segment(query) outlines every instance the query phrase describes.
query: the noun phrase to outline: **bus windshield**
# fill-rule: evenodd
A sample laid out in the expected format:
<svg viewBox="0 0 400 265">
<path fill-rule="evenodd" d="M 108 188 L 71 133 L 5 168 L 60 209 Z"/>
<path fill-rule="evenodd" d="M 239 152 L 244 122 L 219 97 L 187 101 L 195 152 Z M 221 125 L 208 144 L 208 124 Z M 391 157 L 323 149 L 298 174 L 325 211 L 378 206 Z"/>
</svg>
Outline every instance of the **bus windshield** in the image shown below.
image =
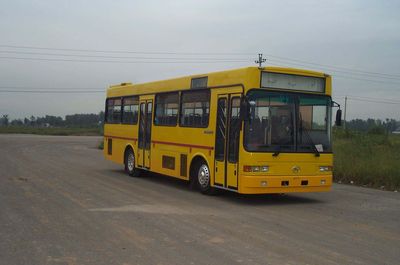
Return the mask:
<svg viewBox="0 0 400 265">
<path fill-rule="evenodd" d="M 247 151 L 258 152 L 314 152 L 318 153 L 331 152 L 331 100 L 329 96 L 325 96 L 305 94 L 281 92 L 274 92 L 257 89 L 248 92 L 247 96 L 249 104 L 249 115 L 251 116 L 246 119 L 245 126 L 244 145 Z"/>
</svg>

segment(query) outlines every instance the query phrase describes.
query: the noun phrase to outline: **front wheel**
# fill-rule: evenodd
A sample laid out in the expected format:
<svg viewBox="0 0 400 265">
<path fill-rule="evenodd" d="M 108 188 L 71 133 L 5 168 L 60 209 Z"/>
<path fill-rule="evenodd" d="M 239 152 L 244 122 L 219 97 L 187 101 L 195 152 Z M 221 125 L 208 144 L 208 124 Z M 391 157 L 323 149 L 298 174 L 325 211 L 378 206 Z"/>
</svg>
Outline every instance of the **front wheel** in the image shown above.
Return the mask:
<svg viewBox="0 0 400 265">
<path fill-rule="evenodd" d="M 130 149 L 129 148 L 126 152 L 124 161 L 125 167 L 125 171 L 131 176 L 135 177 L 139 176 L 140 172 L 138 171 L 140 170 L 135 167 L 135 156 L 132 150 Z"/>
</svg>

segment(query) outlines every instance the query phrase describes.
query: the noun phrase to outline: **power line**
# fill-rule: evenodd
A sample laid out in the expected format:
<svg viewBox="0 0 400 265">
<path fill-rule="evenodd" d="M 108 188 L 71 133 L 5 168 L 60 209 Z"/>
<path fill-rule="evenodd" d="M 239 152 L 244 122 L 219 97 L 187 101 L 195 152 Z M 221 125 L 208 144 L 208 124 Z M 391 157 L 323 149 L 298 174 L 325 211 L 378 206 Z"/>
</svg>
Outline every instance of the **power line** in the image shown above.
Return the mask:
<svg viewBox="0 0 400 265">
<path fill-rule="evenodd" d="M 348 71 L 335 70 L 334 68 L 325 67 L 321 68 L 332 72 L 341 73 L 345 75 L 339 75 L 335 74 L 335 77 L 345 78 L 363 81 L 374 82 L 383 83 L 387 83 L 400 84 L 400 78 L 392 77 L 376 76 L 372 76 L 368 74 L 354 73 L 352 73 Z M 283 60 L 270 59 L 269 61 L 294 65 L 299 66 L 305 67 L 309 67 L 310 66 L 301 63 L 297 63 L 282 61 Z M 353 74 L 370 77 L 385 79 L 396 80 L 394 81 L 388 81 L 372 79 L 368 79 L 357 77 L 352 76 L 348 76 L 349 74 Z"/>
<path fill-rule="evenodd" d="M 323 64 L 313 62 L 309 62 L 301 60 L 293 59 L 285 57 L 278 56 L 267 54 L 268 57 L 277 58 L 282 60 L 295 62 L 312 65 L 321 66 L 325 68 L 344 70 L 347 72 L 351 71 L 352 72 L 359 72 L 360 74 L 377 75 L 384 75 L 384 76 L 400 78 L 400 75 L 394 74 L 390 74 L 384 73 L 374 72 L 358 69 L 346 68 L 348 67 L 335 66 Z"/>
<path fill-rule="evenodd" d="M 393 102 L 383 101 L 375 100 L 363 99 L 351 97 L 348 96 L 347 99 L 358 101 L 373 103 L 388 104 L 396 105 L 400 105 L 400 102 Z"/>
<path fill-rule="evenodd" d="M 77 93 L 81 94 L 96 93 L 104 93 L 107 91 L 103 90 L 99 90 L 97 91 L 93 90 L 79 91 L 81 90 L 76 91 L 68 90 L 58 90 L 60 91 L 54 90 L 0 90 L 0 93 L 28 93 L 47 94 L 59 94 L 57 93 L 63 94 L 67 94 L 72 93 L 76 94 Z"/>
<path fill-rule="evenodd" d="M 387 101 L 396 103 L 400 103 L 400 100 L 396 100 L 384 98 L 368 97 L 363 96 L 347 95 L 340 94 L 335 96 L 339 96 L 346 97 L 344 96 L 355 98 L 357 98 L 371 100 L 376 100 Z"/>
<path fill-rule="evenodd" d="M 29 46 L 7 45 L 0 45 L 0 47 L 6 48 L 23 49 L 43 50 L 64 51 L 90 52 L 93 53 L 107 53 L 130 54 L 139 54 L 178 55 L 194 55 L 198 56 L 209 55 L 253 55 L 256 53 L 238 53 L 208 52 L 169 52 L 163 51 L 159 52 L 149 51 L 139 51 L 107 50 L 85 49 L 61 48 L 45 47 Z M 329 65 L 323 64 L 302 60 L 269 54 L 265 54 L 269 57 L 275 58 L 287 61 L 305 64 L 319 66 L 326 68 L 342 71 L 343 70 L 347 72 L 358 72 L 358 74 L 376 75 L 380 75 L 382 76 L 400 78 L 400 75 L 368 71 L 360 69 L 354 69 L 346 67 Z"/>
<path fill-rule="evenodd" d="M 35 89 L 44 90 L 49 90 L 53 89 L 64 90 L 96 90 L 105 89 L 101 87 L 61 87 L 37 87 L 19 86 L 0 86 L 0 89 L 13 89 L 32 90 L 37 90 Z"/>
<path fill-rule="evenodd" d="M 219 63 L 239 63 L 250 62 L 250 59 L 240 58 L 204 58 L 160 57 L 124 57 L 120 56 L 76 54 L 41 53 L 21 51 L 0 51 L 0 53 L 30 54 L 33 55 L 57 56 L 74 57 L 99 58 L 120 59 L 137 59 L 146 61 L 105 60 L 94 60 L 72 59 L 58 58 L 20 57 L 2 56 L 0 59 L 9 59 L 18 60 L 67 62 L 94 63 L 150 64 L 158 63 L 163 64 L 169 63 L 173 64 L 184 63 L 190 64 Z M 322 67 L 326 70 L 336 73 L 342 73 L 339 75 L 335 74 L 335 77 L 369 82 L 395 84 L 400 84 L 400 75 L 381 73 L 343 67 L 322 64 L 268 54 L 269 57 L 276 58 L 268 61 L 295 65 L 305 67 L 309 67 L 309 65 L 314 65 Z M 85 52 L 98 53 L 113 53 L 124 54 L 128 53 L 137 54 L 141 54 L 184 55 L 191 55 L 195 56 L 212 55 L 249 55 L 253 53 L 206 53 L 192 52 L 188 53 L 182 52 L 156 52 L 134 51 L 108 50 L 78 49 L 41 47 L 29 46 L 5 45 L 0 45 L 0 47 L 4 47 L 18 49 L 24 49 L 45 50 Z M 362 76 L 361 77 L 349 76 L 350 74 Z M 379 79 L 369 79 L 364 77 L 377 78 Z M 163 60 L 161 61 L 147 61 L 149 60 Z M 166 60 L 179 60 L 177 61 L 164 61 Z"/>
<path fill-rule="evenodd" d="M 210 60 L 214 61 L 225 60 L 251 60 L 248 58 L 214 58 L 216 57 L 210 58 L 204 58 L 182 57 L 146 57 L 138 56 L 132 57 L 128 56 L 116 56 L 96 55 L 74 54 L 68 54 L 62 53 L 64 54 L 56 53 L 50 53 L 30 52 L 8 51 L 0 51 L 0 53 L 22 54 L 27 55 L 39 55 L 52 56 L 73 57 L 77 57 L 98 58 L 123 59 L 141 59 L 162 60 Z"/>
<path fill-rule="evenodd" d="M 254 53 L 228 53 L 216 52 L 212 53 L 198 52 L 159 52 L 137 51 L 132 51 L 110 50 L 105 50 L 87 49 L 83 49 L 61 48 L 42 47 L 28 46 L 6 45 L 0 45 L 0 47 L 10 48 L 23 49 L 45 50 L 64 51 L 90 52 L 97 53 L 109 53 L 130 54 L 128 53 L 135 54 L 157 54 L 162 55 L 160 54 L 181 55 L 254 55 Z"/>
<path fill-rule="evenodd" d="M 241 63 L 248 62 L 248 60 L 227 60 L 205 61 L 137 61 L 103 60 L 81 60 L 77 59 L 45 58 L 19 57 L 10 57 L 0 56 L 0 59 L 13 59 L 17 60 L 38 61 L 63 62 L 67 62 L 90 63 L 110 63 L 133 64 L 169 64 L 167 63 L 175 64 L 184 63 L 189 64 L 194 64 L 217 63 Z M 362 81 L 381 83 L 400 84 L 400 78 L 399 82 L 379 80 L 375 80 L 348 76 L 335 75 L 336 77 L 343 78 L 352 79 Z M 290 64 L 296 64 L 295 62 Z"/>
<path fill-rule="evenodd" d="M 237 63 L 248 62 L 248 60 L 229 60 L 207 61 L 123 61 L 95 60 L 89 60 L 67 59 L 63 59 L 41 58 L 19 57 L 11 57 L 1 56 L 0 59 L 10 59 L 21 60 L 42 61 L 73 62 L 90 63 L 94 62 L 97 63 L 115 63 L 136 64 L 156 64 L 164 63 L 170 64 L 189 63 L 194 64 L 215 63 Z"/>
<path fill-rule="evenodd" d="M 350 79 L 361 81 L 372 82 L 377 83 L 381 83 L 394 84 L 399 85 L 400 83 L 400 79 L 399 82 L 393 81 L 378 80 L 362 78 L 354 77 L 353 76 L 339 75 L 335 74 L 335 77 L 339 78 Z"/>
<path fill-rule="evenodd" d="M 394 78 L 379 77 L 377 78 L 386 79 L 392 79 L 397 81 L 389 81 L 385 80 L 371 79 L 359 77 L 349 76 L 348 73 L 341 71 L 340 72 L 341 73 L 345 73 L 344 75 L 338 74 L 340 75 L 336 74 L 333 76 L 335 77 L 347 79 L 351 79 L 361 81 L 371 82 L 380 83 L 384 83 L 400 85 L 400 79 Z M 288 64 L 293 65 L 305 67 L 309 67 L 303 64 L 293 63 L 289 63 L 272 59 L 274 60 L 269 60 L 269 61 Z M 333 73 L 339 72 L 339 71 L 335 70 L 329 70 Z"/>
</svg>

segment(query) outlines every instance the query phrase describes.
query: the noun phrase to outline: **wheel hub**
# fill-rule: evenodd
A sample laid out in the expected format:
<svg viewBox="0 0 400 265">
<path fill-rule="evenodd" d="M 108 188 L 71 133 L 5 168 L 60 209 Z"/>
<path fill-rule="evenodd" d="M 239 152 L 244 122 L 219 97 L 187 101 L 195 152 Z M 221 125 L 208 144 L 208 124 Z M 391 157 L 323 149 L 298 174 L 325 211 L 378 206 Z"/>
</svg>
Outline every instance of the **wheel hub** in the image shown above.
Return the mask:
<svg viewBox="0 0 400 265">
<path fill-rule="evenodd" d="M 127 163 L 128 169 L 129 171 L 133 171 L 134 169 L 134 156 L 131 152 L 128 156 L 128 160 Z"/>
<path fill-rule="evenodd" d="M 203 187 L 207 187 L 209 185 L 210 177 L 209 170 L 207 166 L 208 165 L 202 165 L 199 170 L 198 174 L 198 178 L 199 184 Z"/>
</svg>

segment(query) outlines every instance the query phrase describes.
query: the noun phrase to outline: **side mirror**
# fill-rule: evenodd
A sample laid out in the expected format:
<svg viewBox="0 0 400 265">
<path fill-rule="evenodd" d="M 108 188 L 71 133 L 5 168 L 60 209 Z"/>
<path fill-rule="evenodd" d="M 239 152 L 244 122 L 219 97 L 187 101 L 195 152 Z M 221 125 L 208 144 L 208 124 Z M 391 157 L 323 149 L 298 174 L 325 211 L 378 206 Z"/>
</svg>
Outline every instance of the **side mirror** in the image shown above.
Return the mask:
<svg viewBox="0 0 400 265">
<path fill-rule="evenodd" d="M 335 124 L 337 126 L 341 126 L 342 124 L 342 110 L 340 109 L 338 109 L 336 113 L 336 117 Z"/>
</svg>

